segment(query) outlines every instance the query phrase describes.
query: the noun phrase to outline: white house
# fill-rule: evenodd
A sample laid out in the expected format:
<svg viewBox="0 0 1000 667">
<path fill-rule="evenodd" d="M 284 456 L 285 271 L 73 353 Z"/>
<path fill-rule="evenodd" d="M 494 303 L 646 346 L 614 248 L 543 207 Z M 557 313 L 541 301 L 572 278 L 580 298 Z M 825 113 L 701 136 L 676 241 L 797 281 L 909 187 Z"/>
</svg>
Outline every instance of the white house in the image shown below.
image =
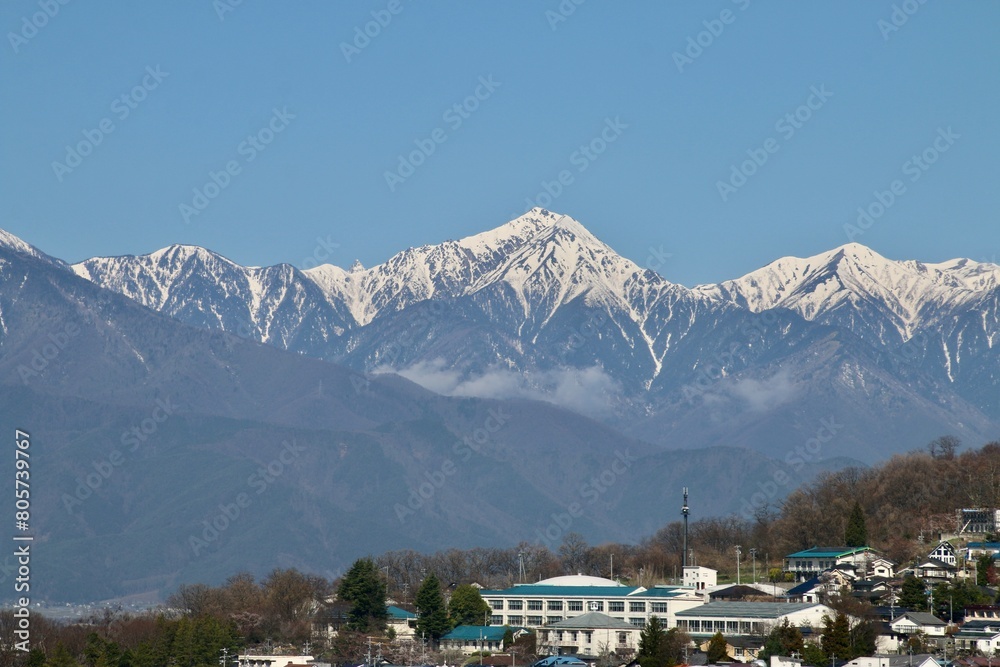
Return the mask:
<svg viewBox="0 0 1000 667">
<path fill-rule="evenodd" d="M 956 567 L 958 563 L 957 557 L 957 553 L 953 545 L 946 541 L 942 541 L 928 554 L 928 558 L 942 562 Z"/>
<path fill-rule="evenodd" d="M 387 607 L 388 616 L 387 621 L 387 626 L 393 630 L 397 638 L 404 639 L 410 639 L 414 638 L 417 618 L 417 614 L 406 610 L 396 606 L 391 605 Z"/>
<path fill-rule="evenodd" d="M 957 568 L 944 562 L 931 559 L 929 559 L 917 565 L 913 569 L 917 577 L 923 579 L 932 579 L 947 580 L 954 579 L 957 574 Z"/>
<path fill-rule="evenodd" d="M 538 654 L 561 655 L 575 655 L 583 657 L 596 657 L 605 649 L 615 652 L 619 658 L 629 659 L 637 650 L 642 628 L 598 612 L 591 612 L 543 626 L 538 631 Z"/>
<path fill-rule="evenodd" d="M 867 657 L 860 657 L 846 663 L 845 667 L 940 667 L 938 662 L 930 654 L 920 654 L 914 655 L 902 654 L 900 655 L 878 655 Z"/>
<path fill-rule="evenodd" d="M 239 655 L 237 659 L 240 667 L 287 667 L 291 665 L 305 665 L 313 663 L 315 657 L 306 655 Z"/>
<path fill-rule="evenodd" d="M 889 624 L 893 631 L 898 634 L 907 635 L 922 633 L 929 637 L 943 637 L 946 633 L 947 623 L 931 614 L 924 612 L 907 612 L 893 620 Z"/>
<path fill-rule="evenodd" d="M 896 564 L 892 561 L 883 557 L 877 557 L 868 562 L 867 573 L 865 574 L 869 577 L 878 577 L 887 579 L 891 579 L 895 573 L 894 569 Z"/>
</svg>

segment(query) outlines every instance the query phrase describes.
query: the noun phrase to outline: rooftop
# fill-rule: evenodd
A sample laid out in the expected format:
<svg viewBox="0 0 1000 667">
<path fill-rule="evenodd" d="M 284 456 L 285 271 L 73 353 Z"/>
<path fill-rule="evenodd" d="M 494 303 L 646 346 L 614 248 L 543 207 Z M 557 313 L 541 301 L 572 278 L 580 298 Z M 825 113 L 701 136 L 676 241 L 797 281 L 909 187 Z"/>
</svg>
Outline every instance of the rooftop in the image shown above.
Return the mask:
<svg viewBox="0 0 1000 667">
<path fill-rule="evenodd" d="M 942 620 L 930 613 L 924 612 L 907 612 L 901 616 L 896 618 L 894 622 L 903 618 L 907 618 L 920 625 L 931 626 L 943 626 L 948 625 Z"/>
<path fill-rule="evenodd" d="M 399 607 L 390 605 L 391 606 L 387 606 L 387 611 L 390 618 L 399 619 L 417 619 L 417 614 L 406 610 Z"/>
<path fill-rule="evenodd" d="M 776 619 L 787 614 L 823 605 L 816 603 L 755 602 L 711 602 L 687 610 L 676 612 L 675 617 L 685 617 L 700 618 L 711 617 Z"/>
<path fill-rule="evenodd" d="M 544 628 L 559 629 L 582 630 L 595 629 L 621 629 L 636 630 L 637 628 L 629 623 L 598 612 L 590 612 L 578 616 L 545 625 Z"/>
<path fill-rule="evenodd" d="M 442 640 L 453 640 L 464 641 L 469 640 L 502 641 L 507 626 L 484 626 L 460 625 L 441 637 Z M 510 629 L 515 633 L 524 628 L 514 627 Z"/>
<path fill-rule="evenodd" d="M 811 557 L 820 558 L 836 558 L 872 550 L 867 546 L 856 547 L 836 546 L 831 547 L 815 547 L 787 555 L 786 558 L 807 558 Z"/>
<path fill-rule="evenodd" d="M 626 596 L 641 590 L 642 588 L 619 585 L 612 586 L 606 585 L 594 585 L 550 584 L 540 582 L 536 584 L 522 584 L 507 589 L 491 590 L 482 590 L 481 595 L 485 598 L 492 596 L 537 597 L 585 597 L 600 598 Z"/>
</svg>

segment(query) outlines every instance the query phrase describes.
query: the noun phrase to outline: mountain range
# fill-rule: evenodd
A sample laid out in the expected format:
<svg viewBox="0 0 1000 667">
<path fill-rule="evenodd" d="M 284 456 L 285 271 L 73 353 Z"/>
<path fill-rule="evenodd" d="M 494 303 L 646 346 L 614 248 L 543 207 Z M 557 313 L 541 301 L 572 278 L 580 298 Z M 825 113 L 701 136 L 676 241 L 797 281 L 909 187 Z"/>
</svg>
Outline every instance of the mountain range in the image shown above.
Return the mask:
<svg viewBox="0 0 1000 667">
<path fill-rule="evenodd" d="M 377 267 L 244 267 L 201 247 L 173 246 L 147 255 L 97 258 L 70 265 L 0 231 L 0 403 L 7 426 L 32 432 L 37 585 L 52 600 L 87 600 L 142 593 L 162 596 L 182 582 L 215 582 L 237 571 L 293 566 L 333 576 L 359 555 L 397 548 L 420 549 L 541 542 L 555 548 L 568 530 L 595 540 L 637 540 L 677 517 L 679 487 L 691 486 L 694 515 L 752 512 L 827 470 L 879 460 L 950 433 L 977 445 L 1000 434 L 1000 361 L 996 352 L 1000 266 L 963 260 L 934 264 L 889 260 L 855 243 L 806 259 L 784 258 L 737 280 L 687 288 L 623 258 L 571 218 L 537 208 L 498 228 L 457 241 L 407 249 Z M 10 577 L 10 557 L 0 561 L 0 580 Z"/>
</svg>

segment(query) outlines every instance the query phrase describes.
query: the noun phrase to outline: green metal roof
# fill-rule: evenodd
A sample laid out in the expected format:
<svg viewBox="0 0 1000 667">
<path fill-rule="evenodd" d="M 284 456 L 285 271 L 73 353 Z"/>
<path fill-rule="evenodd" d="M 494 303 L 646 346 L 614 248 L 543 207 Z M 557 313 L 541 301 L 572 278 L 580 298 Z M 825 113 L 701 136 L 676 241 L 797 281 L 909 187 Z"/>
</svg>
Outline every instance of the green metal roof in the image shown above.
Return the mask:
<svg viewBox="0 0 1000 667">
<path fill-rule="evenodd" d="M 508 626 L 485 626 L 461 625 L 441 637 L 442 640 L 451 640 L 468 641 L 472 640 L 497 641 L 501 641 Z M 512 627 L 510 628 L 515 634 L 524 628 L 519 627 Z"/>
<path fill-rule="evenodd" d="M 397 619 L 417 619 L 417 614 L 406 610 L 399 607 L 390 605 L 387 609 L 389 617 Z"/>
<path fill-rule="evenodd" d="M 816 547 L 790 554 L 785 558 L 836 558 L 871 550 L 869 546 L 855 547 L 838 546 L 834 547 Z"/>
<path fill-rule="evenodd" d="M 818 606 L 818 603 L 751 602 L 710 602 L 697 607 L 675 613 L 675 617 L 708 618 L 746 618 L 777 619 L 784 615 Z"/>
<path fill-rule="evenodd" d="M 672 586 L 656 586 L 645 591 L 635 593 L 630 596 L 634 598 L 647 597 L 665 598 L 677 596 L 691 591 L 691 589 L 686 589 L 682 587 Z"/>
</svg>

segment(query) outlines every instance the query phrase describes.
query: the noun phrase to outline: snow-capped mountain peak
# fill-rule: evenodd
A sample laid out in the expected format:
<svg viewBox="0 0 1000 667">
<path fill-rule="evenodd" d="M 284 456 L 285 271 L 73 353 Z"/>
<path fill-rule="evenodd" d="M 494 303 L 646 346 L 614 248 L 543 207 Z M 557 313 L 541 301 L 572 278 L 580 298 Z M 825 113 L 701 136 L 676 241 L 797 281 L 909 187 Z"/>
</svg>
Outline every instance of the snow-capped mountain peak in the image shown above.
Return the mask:
<svg viewBox="0 0 1000 667">
<path fill-rule="evenodd" d="M 0 247 L 6 248 L 10 250 L 52 263 L 60 267 L 65 268 L 65 264 L 62 260 L 49 256 L 30 244 L 13 234 L 4 230 L 0 229 Z"/>
<path fill-rule="evenodd" d="M 809 320 L 819 319 L 848 305 L 855 311 L 862 306 L 882 310 L 905 341 L 919 328 L 934 323 L 936 316 L 953 308 L 976 300 L 1000 281 L 1000 267 L 975 263 L 970 260 L 953 260 L 939 264 L 891 260 L 858 243 L 850 243 L 808 258 L 785 257 L 735 280 L 695 288 L 701 293 L 729 300 L 756 312 L 778 307 L 793 310 Z"/>
</svg>

